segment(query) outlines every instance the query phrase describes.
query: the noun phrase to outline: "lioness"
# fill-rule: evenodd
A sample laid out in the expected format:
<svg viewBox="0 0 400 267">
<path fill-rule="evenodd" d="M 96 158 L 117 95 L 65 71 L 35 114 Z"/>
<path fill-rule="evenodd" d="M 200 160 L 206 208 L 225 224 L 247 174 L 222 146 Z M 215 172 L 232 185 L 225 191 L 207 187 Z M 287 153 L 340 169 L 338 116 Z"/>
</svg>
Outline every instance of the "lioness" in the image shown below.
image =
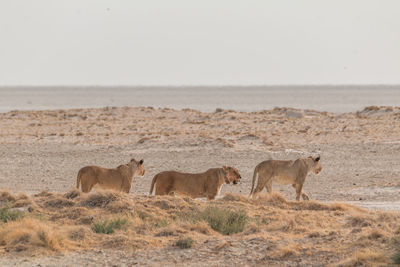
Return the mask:
<svg viewBox="0 0 400 267">
<path fill-rule="evenodd" d="M 214 199 L 219 193 L 224 183 L 229 184 L 231 183 L 236 184 L 241 180 L 241 176 L 238 170 L 232 167 L 223 166 L 222 168 L 212 168 L 202 173 L 195 174 L 187 173 L 183 173 L 175 171 L 167 171 L 156 174 L 151 182 L 150 195 L 151 195 L 156 184 L 155 195 L 166 195 L 172 193 L 180 194 L 189 196 L 193 198 L 207 197 L 208 201 Z"/>
<path fill-rule="evenodd" d="M 254 197 L 266 187 L 268 193 L 272 192 L 272 183 L 275 182 L 282 185 L 292 184 L 292 185 L 296 190 L 296 200 L 300 201 L 300 194 L 303 198 L 303 200 L 308 200 L 309 198 L 304 192 L 302 195 L 302 189 L 306 176 L 311 169 L 317 175 L 322 169 L 319 156 L 315 158 L 311 157 L 306 158 L 300 158 L 296 160 L 268 160 L 262 162 L 255 167 L 250 195 Z M 257 185 L 254 189 L 255 180 L 258 177 Z"/>
<path fill-rule="evenodd" d="M 109 169 L 96 166 L 87 166 L 80 169 L 77 176 L 77 189 L 81 184 L 82 192 L 90 192 L 93 186 L 97 184 L 101 187 L 107 189 L 112 189 L 128 193 L 130 192 L 133 179 L 134 176 L 143 176 L 145 172 L 143 159 L 138 162 L 133 158 L 128 164 L 121 165 L 114 169 Z"/>
</svg>

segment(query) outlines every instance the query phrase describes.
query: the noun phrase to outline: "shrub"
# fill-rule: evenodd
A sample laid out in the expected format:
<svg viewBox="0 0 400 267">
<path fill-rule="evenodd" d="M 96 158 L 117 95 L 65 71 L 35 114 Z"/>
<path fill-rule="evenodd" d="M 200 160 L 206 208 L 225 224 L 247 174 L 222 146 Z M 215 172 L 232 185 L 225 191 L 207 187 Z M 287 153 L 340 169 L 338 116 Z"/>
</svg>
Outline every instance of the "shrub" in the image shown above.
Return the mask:
<svg viewBox="0 0 400 267">
<path fill-rule="evenodd" d="M 23 212 L 22 212 L 18 210 L 11 210 L 9 206 L 7 205 L 1 208 L 0 209 L 0 222 L 6 223 L 9 221 L 14 221 L 18 219 L 19 218 L 23 217 Z"/>
<path fill-rule="evenodd" d="M 118 218 L 115 220 L 110 221 L 106 220 L 102 222 L 94 223 L 92 227 L 92 230 L 97 233 L 111 234 L 115 232 L 115 230 L 120 229 L 127 223 L 127 219 L 126 218 L 122 219 Z"/>
<path fill-rule="evenodd" d="M 245 226 L 248 221 L 248 215 L 243 211 L 235 211 L 231 210 L 221 209 L 217 207 L 207 207 L 204 211 L 199 214 L 199 219 L 208 222 L 208 223 L 212 229 L 222 234 L 227 235 L 238 233 L 243 231 Z"/>
<path fill-rule="evenodd" d="M 400 264 L 400 250 L 394 255 L 393 259 L 395 264 Z"/>
<path fill-rule="evenodd" d="M 182 239 L 182 238 L 176 241 L 175 245 L 181 248 L 182 249 L 184 249 L 191 248 L 193 243 L 193 239 L 189 237 L 189 238 Z"/>
</svg>

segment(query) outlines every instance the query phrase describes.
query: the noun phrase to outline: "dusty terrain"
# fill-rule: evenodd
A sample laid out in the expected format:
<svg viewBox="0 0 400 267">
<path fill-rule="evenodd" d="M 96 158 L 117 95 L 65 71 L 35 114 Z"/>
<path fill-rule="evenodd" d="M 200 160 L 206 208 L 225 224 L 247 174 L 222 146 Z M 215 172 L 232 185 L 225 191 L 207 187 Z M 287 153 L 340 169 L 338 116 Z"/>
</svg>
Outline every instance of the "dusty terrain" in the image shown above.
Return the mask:
<svg viewBox="0 0 400 267">
<path fill-rule="evenodd" d="M 304 189 L 314 200 L 325 202 L 347 202 L 359 206 L 385 210 L 400 210 L 400 163 L 400 109 L 388 107 L 370 107 L 356 113 L 336 114 L 306 110 L 296 110 L 284 108 L 248 113 L 217 109 L 215 113 L 203 113 L 199 111 L 125 107 L 120 108 L 86 109 L 45 111 L 13 111 L 0 114 L 0 187 L 14 194 L 21 192 L 31 195 L 47 190 L 52 193 L 66 193 L 76 185 L 76 174 L 80 167 L 91 164 L 107 167 L 115 167 L 128 161 L 132 157 L 145 160 L 146 174 L 143 178 L 136 178 L 131 192 L 133 200 L 147 195 L 152 177 L 158 172 L 171 169 L 192 172 L 200 172 L 212 167 L 231 164 L 241 171 L 243 179 L 240 185 L 223 186 L 222 194 L 229 192 L 247 195 L 250 190 L 253 169 L 260 162 L 268 158 L 289 159 L 320 153 L 323 170 L 319 175 L 309 174 Z M 126 249 L 104 249 L 99 246 L 82 254 L 73 249 L 63 250 L 63 257 L 59 254 L 36 258 L 14 252 L 5 253 L 2 264 L 30 265 L 35 262 L 45 265 L 59 264 L 72 265 L 76 263 L 87 264 L 104 263 L 107 256 L 121 261 L 106 261 L 107 265 L 141 264 L 171 264 L 186 264 L 182 257 L 191 260 L 186 263 L 202 265 L 207 261 L 211 265 L 222 265 L 222 259 L 248 265 L 263 264 L 265 262 L 249 260 L 240 248 L 251 247 L 249 243 L 241 243 L 244 233 L 222 239 L 231 243 L 230 249 L 216 256 L 210 250 L 215 244 L 197 242 L 194 248 L 186 250 L 172 248 L 170 238 L 159 246 L 148 247 L 145 251 L 131 245 Z M 309 256 L 295 249 L 296 258 L 271 259 L 270 264 L 304 265 L 326 263 L 334 264 L 353 257 L 358 249 L 347 250 L 343 253 L 322 253 L 327 257 Z M 388 230 L 398 222 L 398 212 L 362 211 L 376 221 L 377 216 L 394 216 L 384 235 L 387 239 L 379 245 L 372 244 L 373 250 L 389 253 L 393 248 L 390 241 L 396 229 Z M 338 223 L 336 231 L 343 228 L 340 239 L 350 241 L 348 234 L 355 229 L 348 229 L 344 226 L 356 208 L 346 206 L 343 217 L 332 215 Z M 263 233 L 263 241 L 254 241 L 252 253 L 259 260 L 267 255 L 268 234 Z M 282 193 L 287 200 L 293 200 L 295 195 L 292 187 L 274 186 L 274 190 Z M 317 242 L 307 239 L 309 246 L 317 246 Z M 304 216 L 304 211 L 296 211 L 294 216 Z M 256 206 L 257 212 L 262 213 L 262 207 Z M 250 216 L 254 216 L 249 205 L 248 211 Z M 199 201 L 196 206 L 206 205 Z M 369 231 L 361 230 L 362 235 Z M 293 239 L 294 245 L 299 243 Z M 230 253 L 238 253 L 235 257 Z M 129 261 L 132 256 L 135 260 Z M 213 240 L 212 235 L 208 239 Z"/>
</svg>

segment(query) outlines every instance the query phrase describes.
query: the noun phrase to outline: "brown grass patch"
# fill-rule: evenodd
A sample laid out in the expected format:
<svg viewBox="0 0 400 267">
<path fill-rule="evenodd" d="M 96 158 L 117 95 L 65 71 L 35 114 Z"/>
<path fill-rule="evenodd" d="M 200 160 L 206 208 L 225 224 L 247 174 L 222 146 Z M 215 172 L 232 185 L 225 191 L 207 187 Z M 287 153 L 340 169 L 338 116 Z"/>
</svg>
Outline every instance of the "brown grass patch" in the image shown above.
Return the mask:
<svg viewBox="0 0 400 267">
<path fill-rule="evenodd" d="M 289 201 L 288 203 L 285 198 L 281 193 L 277 192 L 273 192 L 269 194 L 260 194 L 258 198 L 252 201 L 252 203 L 258 205 L 275 207 L 285 209 L 291 208 L 290 207 Z"/>
<path fill-rule="evenodd" d="M 18 199 L 14 202 L 12 203 L 11 207 L 14 208 L 18 208 L 22 207 L 31 206 L 33 204 L 32 200 L 28 198 L 29 199 Z"/>
<path fill-rule="evenodd" d="M 206 202 L 178 196 L 138 196 L 111 191 L 97 191 L 85 194 L 74 189 L 64 194 L 56 194 L 45 191 L 33 196 L 13 195 L 3 190 L 0 194 L 10 208 L 14 205 L 23 207 L 24 218 L 0 224 L 0 253 L 21 253 L 40 255 L 67 250 L 83 249 L 154 250 L 171 247 L 181 238 L 191 238 L 197 249 L 210 249 L 218 253 L 223 253 L 213 249 L 224 243 L 222 250 L 246 251 L 247 249 L 258 250 L 259 255 L 257 263 L 279 265 L 296 262 L 301 259 L 304 265 L 342 263 L 351 266 L 359 264 L 369 265 L 391 263 L 392 259 L 381 255 L 394 255 L 393 246 L 400 244 L 396 238 L 400 214 L 365 210 L 341 203 L 326 204 L 315 201 L 288 201 L 279 193 L 261 195 L 256 199 L 250 199 L 243 195 L 228 193 L 222 199 Z M 114 221 L 119 218 L 127 218 L 127 223 L 114 231 L 107 231 L 108 234 L 93 232 L 94 224 Z M 232 230 L 228 226 L 237 221 L 241 215 L 245 220 Z M 24 207 L 35 207 L 29 213 Z"/>
<path fill-rule="evenodd" d="M 73 199 L 77 197 L 81 196 L 82 192 L 75 188 L 70 191 L 64 194 L 63 196 L 68 199 Z"/>
<path fill-rule="evenodd" d="M 215 235 L 216 233 L 209 225 L 209 224 L 203 221 L 200 221 L 188 227 L 190 231 L 196 232 L 205 235 Z"/>
<path fill-rule="evenodd" d="M 269 259 L 282 261 L 286 261 L 290 259 L 299 255 L 300 254 L 298 251 L 298 245 L 291 243 L 291 244 L 280 246 L 277 247 L 267 255 L 264 258 L 264 260 Z"/>
<path fill-rule="evenodd" d="M 16 200 L 16 198 L 11 194 L 7 191 L 1 191 L 0 194 L 0 201 L 5 202 L 12 202 Z"/>
<path fill-rule="evenodd" d="M 249 201 L 248 197 L 245 196 L 241 194 L 230 193 L 226 193 L 221 199 L 221 200 L 226 201 L 230 201 L 230 202 L 234 201 L 248 203 Z"/>
<path fill-rule="evenodd" d="M 388 265 L 388 259 L 384 255 L 382 252 L 378 252 L 370 249 L 363 249 L 363 250 L 355 252 L 351 258 L 339 264 L 341 266 L 347 267 L 358 266 L 383 266 Z"/>
<path fill-rule="evenodd" d="M 64 242 L 65 240 L 62 235 L 51 227 L 44 223 L 34 219 L 26 218 L 21 220 L 5 224 L 5 226 L 0 229 L 0 245 L 5 247 L 5 251 L 16 252 L 25 251 L 34 252 L 38 250 L 45 251 L 49 250 L 58 252 L 71 247 L 71 244 Z"/>
<path fill-rule="evenodd" d="M 348 218 L 348 222 L 347 225 L 351 227 L 369 227 L 374 224 L 375 220 L 369 216 L 365 214 L 361 213 L 357 213 L 357 214 L 352 215 Z"/>
<path fill-rule="evenodd" d="M 79 205 L 82 206 L 89 208 L 103 208 L 107 207 L 108 204 L 119 199 L 120 199 L 120 193 L 115 192 L 111 191 L 98 191 L 88 194 L 82 196 Z"/>
<path fill-rule="evenodd" d="M 47 208 L 53 208 L 58 209 L 66 207 L 71 207 L 75 205 L 75 202 L 72 201 L 64 198 L 65 197 L 56 197 L 56 198 L 48 200 L 44 202 L 44 206 Z"/>
</svg>

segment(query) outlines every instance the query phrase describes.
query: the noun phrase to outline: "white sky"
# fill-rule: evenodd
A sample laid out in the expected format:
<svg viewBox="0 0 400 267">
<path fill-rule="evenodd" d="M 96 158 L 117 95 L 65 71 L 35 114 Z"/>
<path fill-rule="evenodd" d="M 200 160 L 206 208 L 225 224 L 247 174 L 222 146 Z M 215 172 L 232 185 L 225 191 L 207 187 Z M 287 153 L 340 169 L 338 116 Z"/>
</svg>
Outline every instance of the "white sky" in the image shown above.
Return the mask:
<svg viewBox="0 0 400 267">
<path fill-rule="evenodd" d="M 273 1 L 237 0 L 142 0 L 109 0 L 70 0 L 66 1 L 46 0 L 0 0 L 0 85 L 228 85 L 263 84 L 400 84 L 400 0 L 277 0 Z"/>
</svg>

